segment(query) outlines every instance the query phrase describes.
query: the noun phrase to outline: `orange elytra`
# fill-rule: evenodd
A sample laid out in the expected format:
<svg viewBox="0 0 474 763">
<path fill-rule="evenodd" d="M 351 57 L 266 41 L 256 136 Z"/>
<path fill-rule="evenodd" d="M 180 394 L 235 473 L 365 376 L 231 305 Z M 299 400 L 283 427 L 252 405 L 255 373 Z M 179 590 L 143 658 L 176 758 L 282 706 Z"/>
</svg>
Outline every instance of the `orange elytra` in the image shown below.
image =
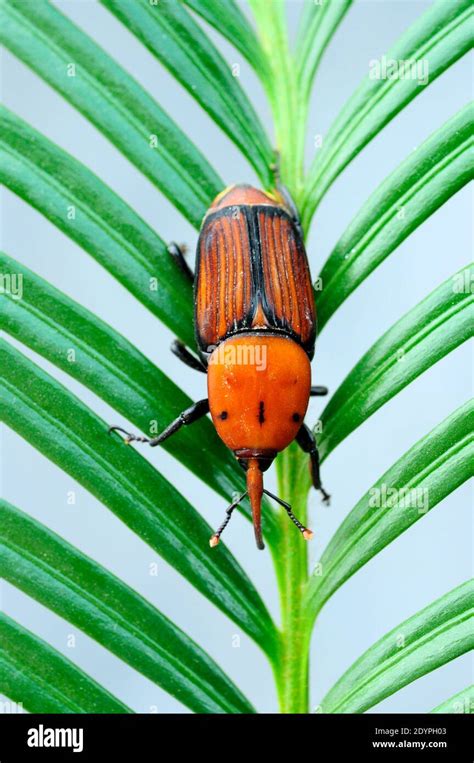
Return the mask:
<svg viewBox="0 0 474 763">
<path fill-rule="evenodd" d="M 169 251 L 181 268 L 194 281 L 195 327 L 198 357 L 176 340 L 171 348 L 187 365 L 207 373 L 208 397 L 192 405 L 154 439 L 131 435 L 119 427 L 110 427 L 124 433 L 128 442 L 133 440 L 158 445 L 184 425 L 191 423 L 209 412 L 219 437 L 231 449 L 246 472 L 247 490 L 228 507 L 225 520 L 209 541 L 212 548 L 216 546 L 236 507 L 244 497 L 249 496 L 257 546 L 262 549 L 261 503 L 264 492 L 281 504 L 307 541 L 313 533 L 301 524 L 286 502 L 264 489 L 263 474 L 277 455 L 295 439 L 309 457 L 313 484 L 328 502 L 329 497 L 321 484 L 318 453 L 314 437 L 304 420 L 310 396 L 328 394 L 325 387 L 311 387 L 311 367 L 316 335 L 315 306 L 308 262 L 297 212 L 287 191 L 281 187 L 273 194 L 245 185 L 235 185 L 218 194 L 204 218 L 197 246 L 195 277 L 191 272 L 179 247 L 170 244 Z"/>
</svg>

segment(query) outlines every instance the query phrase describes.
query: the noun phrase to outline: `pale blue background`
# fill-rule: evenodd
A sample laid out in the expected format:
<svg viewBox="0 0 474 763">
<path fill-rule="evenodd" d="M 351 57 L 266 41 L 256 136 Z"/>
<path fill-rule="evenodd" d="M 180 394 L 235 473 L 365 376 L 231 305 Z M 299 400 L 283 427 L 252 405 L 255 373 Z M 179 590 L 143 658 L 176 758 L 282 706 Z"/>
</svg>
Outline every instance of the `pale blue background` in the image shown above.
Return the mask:
<svg viewBox="0 0 474 763">
<path fill-rule="evenodd" d="M 261 711 L 277 710 L 271 670 L 255 645 L 242 634 L 239 648 L 233 646 L 238 629 L 92 496 L 10 430 L 2 430 L 3 496 L 46 524 L 139 591 L 209 651 Z M 312 651 L 312 707 L 351 663 L 381 635 L 471 575 L 472 532 L 469 489 L 464 485 L 348 581 L 324 608 L 315 630 Z M 471 258 L 472 240 L 470 225 L 470 190 L 464 189 L 415 232 L 340 309 L 320 338 L 314 365 L 314 381 L 335 389 L 362 354 L 395 321 Z M 451 354 L 394 399 L 344 442 L 324 464 L 324 480 L 333 497 L 331 509 L 323 507 L 315 494 L 311 498 L 311 525 L 317 533 L 310 552 L 316 559 L 339 524 L 358 499 L 397 458 L 471 395 L 470 352 L 465 345 Z M 171 334 L 86 253 L 24 202 L 5 191 L 3 211 L 3 249 L 116 327 L 195 398 L 204 396 L 204 378 L 183 366 L 168 351 Z M 23 64 L 7 53 L 3 55 L 5 104 L 96 172 L 166 239 L 196 243 L 196 233 L 160 193 L 86 120 Z M 468 101 L 472 85 L 468 59 L 463 59 L 432 84 L 367 147 L 329 191 L 316 216 L 307 246 L 314 275 L 368 194 L 417 146 Z M 190 97 L 116 19 L 93 0 L 68 0 L 57 4 L 143 84 L 203 150 L 226 181 L 255 181 L 255 176 L 237 150 Z M 429 2 L 359 0 L 347 15 L 325 57 L 316 80 L 308 131 L 308 158 L 312 156 L 314 135 L 325 132 L 340 108 L 368 70 L 369 61 L 387 51 L 400 34 L 429 6 Z M 64 653 L 136 711 L 187 711 L 178 702 L 63 620 L 5 583 L 2 588 L 4 610 Z M 410 685 L 378 706 L 377 711 L 425 712 L 472 681 L 469 658 L 465 656 Z M 251 576 L 273 614 L 278 617 L 277 593 L 269 553 L 257 553 L 249 524 L 236 515 L 225 540 Z M 226 503 L 161 450 L 141 451 L 173 482 L 213 526 L 220 522 Z M 240 55 L 211 31 L 229 63 L 241 63 L 241 81 L 267 125 L 269 114 L 259 83 Z M 108 421 L 117 421 L 117 415 L 93 394 L 31 352 L 26 352 Z M 302 3 L 288 3 L 292 30 Z M 314 400 L 307 419 L 314 423 L 323 405 Z M 69 506 L 65 499 L 69 490 L 77 491 L 76 506 Z M 157 561 L 158 577 L 149 576 L 149 564 Z M 68 634 L 76 634 L 75 648 L 67 647 Z"/>
</svg>

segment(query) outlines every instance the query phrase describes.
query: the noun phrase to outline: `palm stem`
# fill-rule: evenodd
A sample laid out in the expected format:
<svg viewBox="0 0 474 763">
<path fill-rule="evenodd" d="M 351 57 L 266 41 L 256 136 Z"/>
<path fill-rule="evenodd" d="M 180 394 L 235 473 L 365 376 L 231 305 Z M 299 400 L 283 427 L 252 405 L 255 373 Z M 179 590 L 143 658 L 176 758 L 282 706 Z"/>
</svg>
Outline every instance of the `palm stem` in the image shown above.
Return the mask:
<svg viewBox="0 0 474 763">
<path fill-rule="evenodd" d="M 281 603 L 281 629 L 280 652 L 276 673 L 277 687 L 281 713 L 307 713 L 309 708 L 309 650 L 310 630 L 308 629 L 303 605 L 303 598 L 308 576 L 308 563 L 307 546 L 301 535 L 283 511 L 280 517 L 281 536 L 275 554 L 275 564 Z M 277 465 L 279 495 L 292 505 L 294 512 L 303 524 L 306 522 L 306 508 L 309 480 L 296 480 L 296 475 L 300 472 L 301 456 L 294 442 L 288 449 L 279 455 Z"/>
</svg>

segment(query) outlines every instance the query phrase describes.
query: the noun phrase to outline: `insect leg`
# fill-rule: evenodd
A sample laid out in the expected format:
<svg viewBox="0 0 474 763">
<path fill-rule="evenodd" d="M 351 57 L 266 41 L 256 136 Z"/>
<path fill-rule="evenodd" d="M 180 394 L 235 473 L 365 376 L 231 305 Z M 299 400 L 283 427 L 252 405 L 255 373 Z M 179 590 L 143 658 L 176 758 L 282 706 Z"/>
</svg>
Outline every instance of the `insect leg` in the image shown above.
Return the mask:
<svg viewBox="0 0 474 763">
<path fill-rule="evenodd" d="M 194 274 L 190 268 L 185 258 L 183 248 L 174 242 L 171 242 L 167 248 L 168 252 L 173 258 L 178 266 L 185 275 L 190 281 L 192 284 L 194 281 Z"/>
<path fill-rule="evenodd" d="M 320 396 L 326 396 L 328 393 L 328 388 L 324 386 L 312 386 L 310 389 L 310 395 L 311 397 Z"/>
<path fill-rule="evenodd" d="M 291 214 L 291 216 L 296 227 L 297 228 L 302 240 L 304 240 L 304 234 L 301 223 L 299 212 L 293 199 L 288 189 L 284 185 L 277 181 L 276 185 L 277 189 L 283 198 L 286 205 Z"/>
<path fill-rule="evenodd" d="M 297 434 L 296 440 L 304 452 L 309 454 L 311 460 L 310 465 L 312 480 L 314 487 L 320 491 L 323 497 L 323 501 L 329 505 L 330 500 L 330 496 L 324 489 L 321 483 L 319 455 L 314 435 L 307 425 L 303 424 Z"/>
<path fill-rule="evenodd" d="M 301 532 L 306 540 L 311 540 L 313 536 L 313 532 L 308 528 L 305 527 L 296 517 L 293 513 L 290 505 L 278 497 L 269 492 L 268 490 L 264 489 L 263 492 L 268 496 L 273 499 L 277 502 L 284 507 L 288 515 L 291 520 Z"/>
<path fill-rule="evenodd" d="M 177 356 L 184 364 L 195 370 L 205 373 L 207 373 L 206 366 L 186 348 L 184 344 L 175 338 L 171 345 L 171 352 Z"/>
<path fill-rule="evenodd" d="M 126 435 L 124 442 L 128 445 L 131 441 L 148 443 L 152 447 L 159 445 L 176 432 L 184 425 L 191 424 L 209 412 L 209 404 L 206 398 L 195 403 L 183 412 L 156 437 L 152 439 L 145 437 L 135 435 L 127 432 L 120 427 L 115 426 L 109 427 L 109 433 L 113 431 L 121 432 Z"/>
<path fill-rule="evenodd" d="M 217 530 L 211 537 L 209 543 L 211 547 L 215 547 L 219 543 L 220 537 L 222 533 L 228 524 L 231 518 L 233 511 L 246 496 L 248 492 L 245 492 L 226 509 L 226 516 L 223 522 Z"/>
<path fill-rule="evenodd" d="M 297 207 L 287 187 L 281 183 L 281 176 L 280 167 L 281 163 L 280 158 L 280 152 L 275 149 L 274 156 L 274 160 L 270 168 L 273 174 L 273 178 L 275 187 L 279 192 L 292 216 L 293 220 L 301 235 L 302 239 L 304 238 L 299 212 Z"/>
</svg>

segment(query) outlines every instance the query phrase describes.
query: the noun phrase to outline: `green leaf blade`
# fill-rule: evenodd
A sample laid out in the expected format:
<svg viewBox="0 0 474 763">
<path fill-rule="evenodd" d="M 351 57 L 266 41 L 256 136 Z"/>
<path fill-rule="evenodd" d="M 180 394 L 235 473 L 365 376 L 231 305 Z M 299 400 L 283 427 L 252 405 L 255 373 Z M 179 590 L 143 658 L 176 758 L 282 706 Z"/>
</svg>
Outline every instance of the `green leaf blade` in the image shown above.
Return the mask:
<svg viewBox="0 0 474 763">
<path fill-rule="evenodd" d="M 128 713 L 132 711 L 71 662 L 45 642 L 4 614 L 0 612 L 0 692 L 32 713 Z"/>
<path fill-rule="evenodd" d="M 474 586 L 472 581 L 468 581 L 443 596 L 404 622 L 384 636 L 364 653 L 343 675 L 322 701 L 322 711 L 329 713 L 363 713 L 408 684 L 465 653 L 474 647 L 472 620 L 474 613 Z"/>
<path fill-rule="evenodd" d="M 474 714 L 474 685 L 471 685 L 450 698 L 439 705 L 430 712 L 440 714 L 448 713 L 455 714 Z"/>
<path fill-rule="evenodd" d="M 352 4 L 353 0 L 331 0 L 330 2 L 316 3 L 308 3 L 303 6 L 298 35 L 298 39 L 296 45 L 299 83 L 302 91 L 302 96 L 305 100 L 309 99 L 314 78 L 320 62 L 326 48 Z"/>
<path fill-rule="evenodd" d="M 387 546 L 472 476 L 474 472 L 474 401 L 471 400 L 452 414 L 407 451 L 369 490 L 358 502 L 340 526 L 326 548 L 314 573 L 308 582 L 305 598 L 305 610 L 308 618 L 312 623 L 324 604 L 343 583 Z"/>
<path fill-rule="evenodd" d="M 129 75 L 94 42 L 46 0 L 6 0 L 2 3 L 1 22 L 1 38 L 6 47 L 61 94 L 101 131 L 133 164 L 151 180 L 195 227 L 199 227 L 203 217 L 211 201 L 223 188 L 223 183 L 199 151 L 179 128 L 133 78 Z M 67 75 L 71 62 L 75 67 L 73 76 Z"/>
<path fill-rule="evenodd" d="M 266 187 L 271 187 L 273 179 L 270 167 L 273 161 L 273 154 L 270 144 L 258 117 L 250 102 L 218 50 L 181 3 L 170 0 L 162 0 L 155 6 L 144 0 L 138 0 L 133 3 L 122 0 L 101 0 L 102 4 L 124 24 L 173 75 L 199 103 L 249 160 Z"/>
<path fill-rule="evenodd" d="M 1 530 L 0 567 L 4 578 L 44 605 L 82 630 L 117 656 L 149 678 L 196 712 L 252 712 L 253 708 L 221 670 L 201 648 L 149 603 L 116 577 L 42 525 L 5 501 L 0 501 Z"/>
<path fill-rule="evenodd" d="M 213 552 L 208 543 L 212 530 L 180 494 L 144 459 L 134 450 L 125 446 L 120 437 L 107 435 L 107 425 L 63 387 L 3 340 L 0 344 L 0 419 L 81 484 L 110 509 L 130 528 L 203 594 L 253 638 L 270 658 L 274 657 L 278 639 L 275 627 L 261 599 L 243 570 L 224 546 Z"/>
<path fill-rule="evenodd" d="M 422 90 L 416 77 L 374 78 L 367 76 L 338 116 L 326 136 L 323 147 L 318 153 L 309 171 L 306 197 L 302 212 L 303 226 L 308 229 L 314 212 L 328 189 L 343 170 L 371 139 L 376 136 L 391 119 Z M 427 86 L 471 48 L 471 29 L 472 7 L 470 0 L 458 0 L 452 3 L 438 0 L 405 33 L 388 53 L 386 58 L 401 61 L 413 60 L 425 63 L 429 73 Z"/>
<path fill-rule="evenodd" d="M 190 346 L 194 347 L 192 292 L 189 282 L 167 251 L 163 241 L 128 205 L 87 168 L 6 109 L 0 108 L 1 135 L 0 144 L 2 159 L 0 166 L 0 178 L 7 187 L 36 209 L 93 257 L 154 314 Z M 75 210 L 75 218 L 71 219 L 67 210 L 72 206 Z"/>
<path fill-rule="evenodd" d="M 465 283 L 470 283 L 474 269 L 470 266 L 460 271 L 442 284 L 391 328 L 378 340 L 355 366 L 335 392 L 322 414 L 322 435 L 319 441 L 320 458 L 325 458 L 344 439 L 384 404 L 431 366 L 472 336 L 472 321 L 474 297 Z"/>
<path fill-rule="evenodd" d="M 262 81 L 267 82 L 269 75 L 266 59 L 254 30 L 234 0 L 182 0 L 189 8 L 199 15 L 228 40 L 248 61 Z"/>
<path fill-rule="evenodd" d="M 437 131 L 404 161 L 379 187 L 369 198 L 334 248 L 320 274 L 323 290 L 316 293 L 317 302 L 318 328 L 320 332 L 331 317 L 345 300 L 399 245 L 412 232 L 473 177 L 473 144 L 474 111 L 469 104 Z"/>
</svg>

